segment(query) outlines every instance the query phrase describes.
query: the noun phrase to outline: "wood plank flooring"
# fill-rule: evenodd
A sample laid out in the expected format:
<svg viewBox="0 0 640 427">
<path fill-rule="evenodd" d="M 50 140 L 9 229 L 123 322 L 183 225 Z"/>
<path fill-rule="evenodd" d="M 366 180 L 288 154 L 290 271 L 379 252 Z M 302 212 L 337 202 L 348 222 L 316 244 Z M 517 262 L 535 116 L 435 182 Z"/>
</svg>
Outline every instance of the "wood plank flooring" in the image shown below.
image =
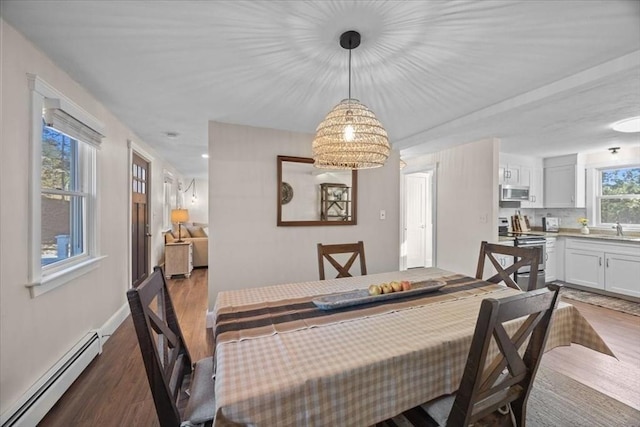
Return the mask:
<svg viewBox="0 0 640 427">
<path fill-rule="evenodd" d="M 104 345 L 103 353 L 96 358 L 63 396 L 38 426 L 88 426 L 114 427 L 129 426 L 159 426 L 132 320 L 130 315 Z M 194 269 L 190 278 L 168 280 L 169 288 L 187 346 L 194 361 L 212 354 L 213 346 L 211 335 L 206 329 L 206 313 L 208 305 L 208 269 Z"/>
<path fill-rule="evenodd" d="M 145 426 L 159 426 L 130 316 L 106 343 L 102 354 L 96 358 L 39 425 L 44 427 L 57 426 Z M 541 363 L 552 368 L 635 408 L 640 410 L 640 317 L 626 314 L 586 304 L 570 301 L 578 308 L 609 345 L 619 360 L 600 354 L 577 345 L 555 349 L 545 354 Z M 193 359 L 197 360 L 211 354 L 213 346 L 211 335 L 205 328 L 205 316 L 208 298 L 207 291 L 208 269 L 196 269 L 189 279 L 169 280 L 169 287 L 184 335 Z"/>
</svg>

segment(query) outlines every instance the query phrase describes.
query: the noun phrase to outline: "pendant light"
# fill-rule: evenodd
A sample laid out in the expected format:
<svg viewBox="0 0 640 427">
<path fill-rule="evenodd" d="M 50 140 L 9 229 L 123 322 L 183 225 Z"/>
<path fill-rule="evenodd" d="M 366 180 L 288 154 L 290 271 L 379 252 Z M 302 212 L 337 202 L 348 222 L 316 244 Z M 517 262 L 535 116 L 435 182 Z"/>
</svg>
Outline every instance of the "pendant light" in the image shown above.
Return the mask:
<svg viewBox="0 0 640 427">
<path fill-rule="evenodd" d="M 343 100 L 330 111 L 322 122 L 318 125 L 312 147 L 314 163 L 316 167 L 328 169 L 363 169 L 383 166 L 390 153 L 390 147 L 386 131 L 377 119 L 372 111 L 358 100 L 351 97 L 351 51 L 360 45 L 361 35 L 355 31 L 347 31 L 340 36 L 340 46 L 349 51 L 349 87 L 348 98 Z"/>
</svg>

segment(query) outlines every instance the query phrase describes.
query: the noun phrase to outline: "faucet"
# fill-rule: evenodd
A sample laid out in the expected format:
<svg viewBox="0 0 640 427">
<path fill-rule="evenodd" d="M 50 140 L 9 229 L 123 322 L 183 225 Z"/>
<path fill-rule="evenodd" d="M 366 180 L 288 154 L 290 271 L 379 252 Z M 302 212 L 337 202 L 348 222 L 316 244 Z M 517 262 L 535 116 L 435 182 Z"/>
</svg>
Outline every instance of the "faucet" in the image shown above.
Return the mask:
<svg viewBox="0 0 640 427">
<path fill-rule="evenodd" d="M 621 225 L 618 220 L 615 226 L 611 227 L 614 228 L 616 231 L 616 235 L 619 236 L 623 236 L 623 230 Z"/>
</svg>

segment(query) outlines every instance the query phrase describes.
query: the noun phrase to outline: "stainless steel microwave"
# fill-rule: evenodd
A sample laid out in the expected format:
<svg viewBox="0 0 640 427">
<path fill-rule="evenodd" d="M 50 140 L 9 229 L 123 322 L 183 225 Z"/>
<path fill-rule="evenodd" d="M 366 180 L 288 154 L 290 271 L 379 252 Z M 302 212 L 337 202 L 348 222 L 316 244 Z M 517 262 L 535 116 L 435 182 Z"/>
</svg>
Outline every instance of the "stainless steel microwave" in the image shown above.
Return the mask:
<svg viewBox="0 0 640 427">
<path fill-rule="evenodd" d="M 499 189 L 500 193 L 500 201 L 504 202 L 507 201 L 512 202 L 516 202 L 529 201 L 529 195 L 530 187 L 526 186 L 504 185 L 500 185 Z"/>
</svg>

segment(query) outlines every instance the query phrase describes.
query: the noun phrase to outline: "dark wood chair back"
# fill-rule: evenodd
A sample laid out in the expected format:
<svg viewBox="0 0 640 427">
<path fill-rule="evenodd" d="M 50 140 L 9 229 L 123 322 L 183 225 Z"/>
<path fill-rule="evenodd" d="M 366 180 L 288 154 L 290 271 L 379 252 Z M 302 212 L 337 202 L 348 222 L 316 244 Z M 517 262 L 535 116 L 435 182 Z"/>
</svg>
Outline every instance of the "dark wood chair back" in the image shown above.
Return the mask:
<svg viewBox="0 0 640 427">
<path fill-rule="evenodd" d="M 549 288 L 540 289 L 501 299 L 486 299 L 482 302 L 469 354 L 459 389 L 447 421 L 447 426 L 454 427 L 467 426 L 486 416 L 501 407 L 510 404 L 517 426 L 525 426 L 526 404 L 541 358 L 548 335 L 551 318 L 558 302 L 559 286 L 550 284 Z M 523 324 L 510 337 L 505 328 L 505 322 L 527 316 Z M 491 360 L 487 359 L 491 348 L 492 338 L 497 345 L 498 355 Z M 523 356 L 520 348 L 529 340 Z"/>
<path fill-rule="evenodd" d="M 192 372 L 192 361 L 186 346 L 167 287 L 164 275 L 160 267 L 155 267 L 153 273 L 137 287 L 126 292 L 147 375 L 161 427 L 175 427 L 181 425 L 181 415 L 177 404 L 183 383 L 183 379 Z"/>
<path fill-rule="evenodd" d="M 507 286 L 515 289 L 522 290 L 513 279 L 513 273 L 522 267 L 528 265 L 532 266 L 529 279 L 528 290 L 536 289 L 538 266 L 542 256 L 541 247 L 516 247 L 497 244 L 491 244 L 484 241 L 481 244 L 480 254 L 477 267 L 476 278 L 483 279 L 485 261 L 485 257 L 487 257 L 498 273 L 484 280 L 493 283 L 499 283 L 504 281 Z M 512 257 L 514 261 L 511 265 L 503 266 L 495 256 L 496 254 L 505 255 Z"/>
<path fill-rule="evenodd" d="M 357 243 L 325 245 L 318 243 L 317 248 L 318 252 L 319 274 L 320 280 L 325 280 L 324 259 L 326 258 L 333 267 L 337 270 L 338 274 L 335 278 L 346 277 L 352 277 L 349 271 L 357 258 L 359 257 L 360 265 L 361 275 L 367 275 L 364 247 L 363 241 L 358 241 Z M 332 255 L 341 254 L 348 254 L 351 253 L 351 255 L 344 265 L 337 261 Z"/>
</svg>

